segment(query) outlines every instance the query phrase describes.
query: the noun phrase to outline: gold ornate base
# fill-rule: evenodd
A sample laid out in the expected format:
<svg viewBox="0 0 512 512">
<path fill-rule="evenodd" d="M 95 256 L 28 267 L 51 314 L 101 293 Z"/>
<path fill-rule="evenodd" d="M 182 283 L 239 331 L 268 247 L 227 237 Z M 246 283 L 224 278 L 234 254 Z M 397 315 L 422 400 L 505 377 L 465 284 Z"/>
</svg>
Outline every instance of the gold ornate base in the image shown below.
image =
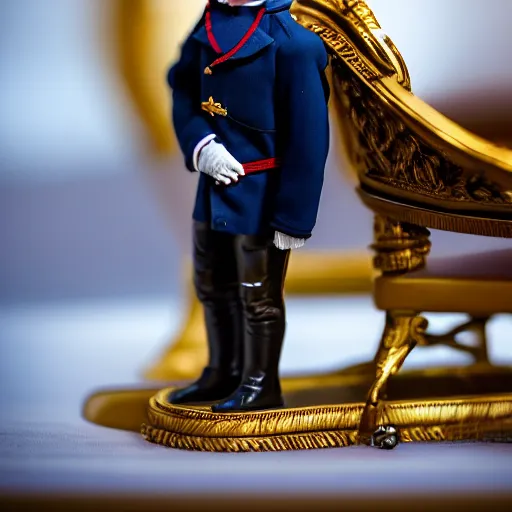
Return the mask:
<svg viewBox="0 0 512 512">
<path fill-rule="evenodd" d="M 166 401 L 169 388 L 160 392 L 150 400 L 148 415 L 149 423 L 142 426 L 142 433 L 146 440 L 169 447 L 189 450 L 219 452 L 281 451 L 343 447 L 360 444 L 358 431 L 360 419 L 364 409 L 364 403 L 295 408 L 247 413 L 215 414 L 205 407 L 193 407 L 173 406 Z M 500 441 L 512 439 L 512 393 L 493 396 L 438 400 L 406 401 L 386 402 L 383 411 L 383 417 L 386 425 L 393 425 L 398 430 L 400 442 L 489 440 Z"/>
<path fill-rule="evenodd" d="M 152 383 L 145 386 L 126 388 L 115 388 L 99 390 L 93 393 L 86 398 L 83 408 L 83 417 L 89 422 L 109 428 L 139 432 L 141 424 L 147 420 L 147 408 L 149 401 L 161 388 Z M 290 394 L 300 391 L 304 395 L 309 388 L 321 386 L 326 388 L 336 386 L 347 390 L 347 394 L 342 398 L 350 400 L 354 391 L 358 389 L 358 396 L 370 386 L 375 372 L 373 363 L 369 362 L 344 368 L 334 372 L 320 374 L 296 375 L 283 378 L 281 383 L 284 391 Z M 418 371 L 414 371 L 414 375 L 418 375 Z M 178 382 L 176 380 L 176 385 L 183 384 Z"/>
<path fill-rule="evenodd" d="M 141 423 L 147 420 L 147 408 L 150 398 L 156 394 L 160 389 L 156 387 L 134 387 L 130 388 L 118 389 L 114 388 L 98 390 L 86 397 L 82 410 L 82 415 L 85 420 L 96 425 L 108 428 L 134 432 L 139 432 Z"/>
<path fill-rule="evenodd" d="M 146 440 L 169 447 L 190 450 L 223 452 L 273 451 L 330 448 L 364 444 L 360 431 L 368 386 L 368 379 L 350 380 L 347 375 L 332 375 L 308 382 L 306 386 L 284 391 L 287 408 L 265 411 L 221 414 L 212 412 L 209 406 L 175 406 L 166 401 L 170 388 L 162 390 L 150 399 L 146 421 L 141 430 Z M 436 369 L 401 373 L 388 382 L 388 400 L 383 401 L 379 410 L 380 426 L 392 426 L 397 429 L 399 442 L 479 440 L 510 441 L 512 437 L 512 369 L 493 367 L 487 364 L 479 364 L 468 367 Z"/>
</svg>

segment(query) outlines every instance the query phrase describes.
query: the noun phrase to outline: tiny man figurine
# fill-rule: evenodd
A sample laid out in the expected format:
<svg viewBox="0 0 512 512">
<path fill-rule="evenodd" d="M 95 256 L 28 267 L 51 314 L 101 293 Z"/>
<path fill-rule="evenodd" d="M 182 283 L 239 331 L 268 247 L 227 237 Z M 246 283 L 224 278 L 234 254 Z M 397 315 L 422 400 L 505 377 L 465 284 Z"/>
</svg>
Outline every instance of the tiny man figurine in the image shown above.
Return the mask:
<svg viewBox="0 0 512 512">
<path fill-rule="evenodd" d="M 194 285 L 204 309 L 210 359 L 200 378 L 190 386 L 170 392 L 169 401 L 174 404 L 215 402 L 211 409 L 217 413 L 277 408 L 283 405 L 278 369 L 285 328 L 283 290 L 290 250 L 301 247 L 311 235 L 317 216 L 329 143 L 328 108 L 329 90 L 325 74 L 328 58 L 321 38 L 294 22 L 289 11 L 292 0 L 212 0 L 207 3 L 204 15 L 183 45 L 180 60 L 169 70 L 168 81 L 173 93 L 173 123 L 188 169 L 200 174 L 194 211 L 193 238 Z"/>
</svg>

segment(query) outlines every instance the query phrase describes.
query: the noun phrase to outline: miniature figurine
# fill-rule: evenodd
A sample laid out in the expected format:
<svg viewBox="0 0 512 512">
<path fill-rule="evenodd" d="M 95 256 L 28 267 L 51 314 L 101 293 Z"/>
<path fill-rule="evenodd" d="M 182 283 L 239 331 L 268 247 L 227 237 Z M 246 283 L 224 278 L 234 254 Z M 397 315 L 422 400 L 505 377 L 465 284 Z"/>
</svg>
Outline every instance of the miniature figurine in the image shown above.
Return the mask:
<svg viewBox="0 0 512 512">
<path fill-rule="evenodd" d="M 173 123 L 188 169 L 200 173 L 193 219 L 193 239 L 194 283 L 198 298 L 204 306 L 210 361 L 198 380 L 185 388 L 172 391 L 167 399 L 174 404 L 215 402 L 213 412 L 231 412 L 283 407 L 278 369 L 285 328 L 283 289 L 290 250 L 301 247 L 310 236 L 316 221 L 329 143 L 328 108 L 329 89 L 325 73 L 328 62 L 327 53 L 320 38 L 295 22 L 289 11 L 292 0 L 210 0 L 199 22 L 183 45 L 180 60 L 169 70 L 168 81 L 173 93 Z"/>
</svg>

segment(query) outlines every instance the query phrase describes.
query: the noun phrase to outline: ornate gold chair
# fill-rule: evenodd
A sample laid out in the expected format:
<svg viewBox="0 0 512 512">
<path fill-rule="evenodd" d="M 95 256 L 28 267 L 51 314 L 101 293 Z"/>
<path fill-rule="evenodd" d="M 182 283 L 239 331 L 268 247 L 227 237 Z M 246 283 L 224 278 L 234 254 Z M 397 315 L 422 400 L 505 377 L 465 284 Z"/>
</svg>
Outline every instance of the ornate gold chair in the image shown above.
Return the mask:
<svg viewBox="0 0 512 512">
<path fill-rule="evenodd" d="M 425 264 L 430 251 L 429 228 L 479 235 L 512 238 L 512 152 L 493 145 L 464 130 L 413 96 L 406 66 L 390 39 L 383 32 L 365 2 L 298 1 L 296 13 L 304 25 L 320 34 L 333 52 L 333 76 L 341 126 L 347 126 L 346 141 L 352 165 L 357 169 L 360 182 L 358 189 L 360 197 L 375 214 L 374 267 L 382 273 L 373 283 L 376 306 L 386 312 L 386 325 L 377 357 L 377 378 L 371 389 L 361 425 L 361 432 L 370 435 L 383 420 L 382 403 L 386 381 L 400 368 L 408 354 L 417 345 L 445 344 L 472 353 L 477 364 L 463 372 L 466 377 L 483 371 L 489 378 L 476 380 L 482 392 L 496 392 L 512 388 L 509 370 L 491 369 L 487 353 L 485 326 L 490 317 L 499 313 L 512 313 L 512 249 Z M 423 312 L 466 313 L 470 319 L 443 336 L 429 334 Z M 478 335 L 476 345 L 465 345 L 457 342 L 457 335 L 469 329 Z M 342 33 L 336 30 L 336 10 L 344 19 Z M 449 394 L 473 390 L 467 383 L 460 392 L 454 385 L 448 387 Z M 458 417 L 458 408 L 448 407 L 454 418 Z"/>
<path fill-rule="evenodd" d="M 358 194 L 375 215 L 374 299 L 377 307 L 386 312 L 386 325 L 373 365 L 374 382 L 365 388 L 361 379 L 354 383 L 320 380 L 287 391 L 287 409 L 251 413 L 213 414 L 208 407 L 173 406 L 165 401 L 166 389 L 149 400 L 148 421 L 141 430 L 147 440 L 171 447 L 212 451 L 255 451 L 322 448 L 362 443 L 390 449 L 401 442 L 510 438 L 512 431 L 512 369 L 492 366 L 487 353 L 486 324 L 494 314 L 512 314 L 512 249 L 439 261 L 426 261 L 431 247 L 429 228 L 477 235 L 512 238 L 512 152 L 472 135 L 415 97 L 410 91 L 409 74 L 401 56 L 363 0 L 296 0 L 292 10 L 298 22 L 321 36 L 331 53 L 332 82 L 338 116 L 348 157 L 359 178 Z M 416 380 L 399 371 L 410 352 L 417 346 L 444 344 L 471 354 L 474 362 L 468 366 L 442 371 L 435 369 L 417 375 Z M 465 313 L 469 319 L 442 336 L 430 333 L 423 313 Z M 476 343 L 462 343 L 458 336 L 468 330 L 476 334 Z"/>
</svg>

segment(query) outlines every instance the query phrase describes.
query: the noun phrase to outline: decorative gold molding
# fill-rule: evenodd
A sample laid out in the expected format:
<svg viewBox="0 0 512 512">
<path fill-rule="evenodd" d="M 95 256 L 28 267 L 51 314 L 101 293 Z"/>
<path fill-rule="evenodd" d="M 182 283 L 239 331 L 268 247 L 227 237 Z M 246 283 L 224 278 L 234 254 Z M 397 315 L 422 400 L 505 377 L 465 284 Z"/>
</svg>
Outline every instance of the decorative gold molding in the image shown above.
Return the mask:
<svg viewBox="0 0 512 512">
<path fill-rule="evenodd" d="M 302 434 L 295 434 L 277 435 L 262 437 L 250 437 L 206 438 L 171 432 L 161 428 L 156 428 L 144 423 L 141 429 L 141 433 L 146 441 L 170 448 L 192 451 L 213 452 L 269 452 L 350 447 L 359 444 L 359 434 L 357 430 L 337 431 Z M 467 423 L 452 425 L 441 424 L 429 426 L 421 425 L 410 427 L 406 427 L 400 430 L 400 441 L 405 443 L 418 442 L 434 442 L 477 441 L 510 442 L 512 438 L 511 424 L 506 419 L 483 425 L 477 423 L 471 424 Z M 448 403 L 444 405 L 450 407 L 454 405 Z"/>
<path fill-rule="evenodd" d="M 323 39 L 326 44 L 336 52 L 336 58 L 340 58 L 352 69 L 357 72 L 363 77 L 368 80 L 373 80 L 377 78 L 382 78 L 383 75 L 365 59 L 359 55 L 354 46 L 345 36 L 339 33 L 335 33 L 328 29 L 314 24 L 307 26 Z"/>
<path fill-rule="evenodd" d="M 367 401 L 361 417 L 359 429 L 361 440 L 367 444 L 371 444 L 372 436 L 379 426 L 387 425 L 385 418 L 385 405 L 383 401 L 389 379 L 399 371 L 411 351 L 419 344 L 427 345 L 425 334 L 429 321 L 413 312 L 392 311 L 387 313 L 385 326 L 380 346 L 377 352 L 375 360 L 375 379 L 369 390 Z"/>
<path fill-rule="evenodd" d="M 434 210 L 406 204 L 397 200 L 389 199 L 358 188 L 358 194 L 365 205 L 375 212 L 404 223 L 421 226 L 427 226 L 433 229 L 484 236 L 508 238 L 512 238 L 512 221 L 504 219 L 493 218 L 489 215 L 482 214 L 478 216 L 474 215 L 440 212 Z"/>
<path fill-rule="evenodd" d="M 427 229 L 419 226 L 397 222 L 376 214 L 374 224 L 374 235 L 375 241 L 371 248 L 377 252 L 374 261 L 374 267 L 385 274 L 394 274 L 407 272 L 417 270 L 426 266 L 426 258 L 430 252 L 431 244 L 429 239 L 430 233 Z"/>
<path fill-rule="evenodd" d="M 175 448 L 204 451 L 243 452 L 252 451 L 274 451 L 339 447 L 359 444 L 359 423 L 365 404 L 332 405 L 245 413 L 216 414 L 206 408 L 174 406 L 165 401 L 170 389 L 164 389 L 150 400 L 147 423 L 142 426 L 142 434 L 147 441 Z M 497 440 L 510 437 L 512 430 L 512 394 L 478 399 L 427 400 L 416 402 L 387 402 L 382 412 L 382 420 L 400 429 L 400 437 L 403 442 L 483 439 L 490 438 Z"/>
<path fill-rule="evenodd" d="M 499 383 L 499 388 L 494 387 L 493 391 L 506 390 L 505 381 L 512 381 L 511 368 L 494 366 L 476 361 L 476 364 L 462 367 L 441 367 L 407 370 L 402 370 L 392 378 L 388 387 L 388 393 L 398 400 L 413 394 L 418 397 L 432 396 L 432 389 L 451 389 L 455 395 L 460 395 L 460 382 L 466 390 L 469 381 L 473 388 L 486 387 L 488 382 Z M 329 373 L 305 376 L 287 377 L 282 380 L 282 387 L 285 399 L 289 404 L 298 406 L 307 403 L 332 403 L 333 396 L 339 397 L 338 401 L 346 403 L 361 402 L 370 386 L 375 375 L 375 364 L 370 362 L 353 366 Z M 149 400 L 159 392 L 160 388 L 156 384 L 151 387 L 118 388 L 98 390 L 87 398 L 83 407 L 83 415 L 86 420 L 105 427 L 139 432 L 141 424 L 148 422 L 147 412 Z"/>
<path fill-rule="evenodd" d="M 447 153 L 443 154 L 425 140 L 418 136 L 390 111 L 381 98 L 369 92 L 356 76 L 352 75 L 343 81 L 343 91 L 347 96 L 346 103 L 350 105 L 348 114 L 353 128 L 358 134 L 360 158 L 365 170 L 360 175 L 361 182 L 389 194 L 403 191 L 409 195 L 425 196 L 425 200 L 437 203 L 448 201 L 459 209 L 476 207 L 480 204 L 508 207 L 512 206 L 512 195 L 506 186 L 489 178 L 483 170 L 478 171 L 460 166 L 451 161 Z"/>
<path fill-rule="evenodd" d="M 333 50 L 333 58 L 344 62 L 355 72 L 367 80 L 374 80 L 386 77 L 392 77 L 406 89 L 410 91 L 410 75 L 403 59 L 390 38 L 385 34 L 372 11 L 365 2 L 358 0 L 296 0 L 292 6 L 291 11 L 299 23 L 321 36 L 329 47 Z"/>
<path fill-rule="evenodd" d="M 503 236 L 512 236 L 512 150 L 495 145 L 465 130 L 411 94 L 409 74 L 402 57 L 390 39 L 382 30 L 370 9 L 363 0 L 296 0 L 292 9 L 299 23 L 321 36 L 330 51 L 332 59 L 332 79 L 338 119 L 347 153 L 361 183 L 362 192 L 392 202 L 388 206 L 396 220 L 413 222 L 411 218 L 432 221 L 437 229 L 447 229 L 452 226 L 462 227 L 461 231 L 487 235 L 490 231 L 486 227 L 487 219 L 494 221 L 493 233 L 499 232 Z M 377 202 L 373 201 L 376 211 L 384 215 Z M 430 227 L 429 223 L 415 222 Z"/>
</svg>

